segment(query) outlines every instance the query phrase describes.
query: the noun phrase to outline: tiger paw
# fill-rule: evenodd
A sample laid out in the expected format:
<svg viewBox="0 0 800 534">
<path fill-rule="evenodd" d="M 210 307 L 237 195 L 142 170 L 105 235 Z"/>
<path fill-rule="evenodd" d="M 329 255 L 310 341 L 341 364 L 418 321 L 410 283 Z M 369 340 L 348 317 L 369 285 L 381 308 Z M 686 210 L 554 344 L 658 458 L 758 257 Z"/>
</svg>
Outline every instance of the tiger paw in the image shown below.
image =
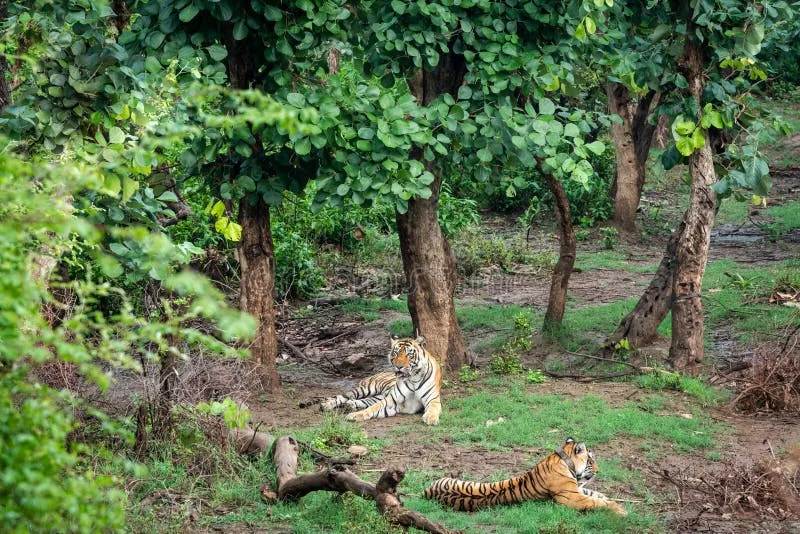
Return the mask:
<svg viewBox="0 0 800 534">
<path fill-rule="evenodd" d="M 320 409 L 323 411 L 330 411 L 334 410 L 337 406 L 336 399 L 334 396 L 333 398 L 329 398 L 324 401 L 320 404 Z"/>
<path fill-rule="evenodd" d="M 432 412 L 426 412 L 423 416 L 423 422 L 428 425 L 438 425 L 439 421 L 439 414 Z"/>
<path fill-rule="evenodd" d="M 348 400 L 343 405 L 346 410 L 346 411 L 350 411 L 350 412 L 358 410 L 358 406 L 355 400 Z"/>
<path fill-rule="evenodd" d="M 365 421 L 369 419 L 369 416 L 362 412 L 353 412 L 355 413 L 350 413 L 345 416 L 346 421 Z"/>
</svg>

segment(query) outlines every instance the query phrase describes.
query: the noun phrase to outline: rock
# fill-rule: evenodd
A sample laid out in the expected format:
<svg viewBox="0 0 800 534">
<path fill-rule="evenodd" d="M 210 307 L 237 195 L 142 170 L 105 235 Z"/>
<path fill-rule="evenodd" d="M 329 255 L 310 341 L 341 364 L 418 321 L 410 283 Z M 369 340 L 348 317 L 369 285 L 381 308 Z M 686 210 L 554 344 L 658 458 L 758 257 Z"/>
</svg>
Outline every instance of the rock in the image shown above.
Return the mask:
<svg viewBox="0 0 800 534">
<path fill-rule="evenodd" d="M 366 369 L 370 366 L 370 362 L 364 353 L 354 353 L 345 358 L 341 365 L 346 368 L 355 370 L 360 369 Z"/>
<path fill-rule="evenodd" d="M 357 445 L 353 445 L 348 448 L 347 452 L 352 456 L 357 457 L 363 456 L 368 453 L 368 449 L 365 447 Z"/>
</svg>

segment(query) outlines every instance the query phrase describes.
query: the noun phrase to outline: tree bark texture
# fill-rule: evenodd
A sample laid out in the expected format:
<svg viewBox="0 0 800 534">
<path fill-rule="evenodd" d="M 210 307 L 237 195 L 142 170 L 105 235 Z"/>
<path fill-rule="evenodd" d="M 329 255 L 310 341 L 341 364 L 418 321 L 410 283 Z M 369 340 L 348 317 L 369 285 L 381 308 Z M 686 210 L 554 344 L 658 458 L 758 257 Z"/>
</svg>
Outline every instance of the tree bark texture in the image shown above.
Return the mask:
<svg viewBox="0 0 800 534">
<path fill-rule="evenodd" d="M 670 359 L 676 368 L 686 368 L 693 372 L 703 360 L 703 311 L 701 295 L 703 277 L 707 261 L 710 242 L 710 235 L 715 215 L 716 197 L 711 185 L 716 181 L 711 144 L 708 141 L 691 155 L 690 168 L 692 183 L 690 201 L 685 217 L 685 226 L 677 245 L 675 273 L 673 282 L 672 341 L 670 348 Z M 680 64 L 691 94 L 701 108 L 701 98 L 704 86 L 703 71 L 704 49 L 690 38 L 686 42 Z"/>
<path fill-rule="evenodd" d="M 568 284 L 576 257 L 576 238 L 571 219 L 569 203 L 560 181 L 551 174 L 543 173 L 548 187 L 554 198 L 554 206 L 559 229 L 560 248 L 559 257 L 553 272 L 547 310 L 544 319 L 545 330 L 562 324 L 565 309 Z"/>
<path fill-rule="evenodd" d="M 6 58 L 4 54 L 0 54 L 0 112 L 1 112 L 12 103 L 10 85 L 7 76 L 7 71 L 9 71 L 9 66 Z M 0 0 L 0 22 L 5 22 L 8 18 L 8 0 Z"/>
<path fill-rule="evenodd" d="M 406 527 L 413 526 L 418 529 L 437 534 L 450 534 L 454 532 L 439 524 L 429 520 L 422 515 L 404 508 L 397 494 L 397 486 L 404 477 L 405 473 L 403 469 L 389 468 L 382 474 L 377 485 L 364 481 L 342 464 L 335 464 L 330 469 L 298 477 L 296 473 L 299 448 L 297 441 L 290 436 L 282 436 L 275 442 L 274 453 L 274 462 L 277 469 L 278 499 L 282 501 L 296 502 L 309 493 L 315 491 L 332 491 L 340 493 L 351 492 L 364 498 L 375 500 L 377 509 L 391 523 Z M 262 487 L 262 495 L 270 495 L 266 487 Z"/>
<path fill-rule="evenodd" d="M 396 219 L 405 274 L 409 288 L 408 305 L 416 334 L 425 336 L 428 351 L 443 364 L 446 370 L 454 371 L 471 362 L 455 313 L 454 295 L 457 282 L 457 274 L 454 257 L 449 244 L 442 232 L 438 220 L 438 203 L 443 176 L 442 171 L 432 162 L 425 161 L 422 150 L 415 148 L 409 156 L 423 163 L 426 169 L 436 177 L 430 186 L 432 193 L 429 199 L 413 198 L 408 202 L 408 211 L 403 214 L 397 213 Z M 451 53 L 442 56 L 436 70 L 429 72 L 418 70 L 408 84 L 420 105 L 428 105 L 437 97 L 446 93 L 455 94 L 462 83 L 466 69 L 463 57 Z"/>
<path fill-rule="evenodd" d="M 255 338 L 250 348 L 253 362 L 261 367 L 259 373 L 263 389 L 276 392 L 280 383 L 276 365 L 278 346 L 276 334 L 274 306 L 275 270 L 274 247 L 271 232 L 269 208 L 260 197 L 254 202 L 245 197 L 239 203 L 239 223 L 242 227 L 242 236 L 237 246 L 237 256 L 241 270 L 240 293 L 240 309 L 257 318 L 258 326 Z M 243 40 L 236 40 L 233 36 L 232 25 L 226 25 L 222 38 L 228 50 L 228 75 L 233 89 L 247 89 L 257 81 L 258 66 L 252 52 L 261 48 L 253 40 L 260 39 L 251 32 L 249 37 Z M 255 146 L 254 153 L 261 152 L 262 146 Z"/>
<path fill-rule="evenodd" d="M 257 202 L 253 203 L 247 198 L 241 199 L 239 207 L 239 223 L 242 227 L 242 236 L 237 245 L 237 256 L 241 270 L 240 295 L 240 308 L 257 319 L 258 327 L 255 338 L 250 348 L 253 362 L 259 366 L 259 375 L 264 389 L 268 391 L 276 391 L 280 383 L 276 363 L 278 352 L 274 312 L 275 268 L 274 249 L 271 231 L 269 208 L 259 196 Z"/>
<path fill-rule="evenodd" d="M 609 84 L 607 92 L 609 111 L 621 117 L 622 123 L 612 123 L 611 134 L 615 145 L 616 165 L 612 189 L 615 205 L 614 225 L 622 231 L 633 232 L 636 228 L 636 214 L 640 201 L 645 178 L 645 165 L 657 126 L 648 123 L 651 104 L 658 98 L 658 94 L 652 91 L 645 94 L 634 104 L 628 88 L 621 84 Z"/>
<path fill-rule="evenodd" d="M 634 308 L 621 322 L 615 331 L 606 340 L 603 345 L 606 349 L 611 349 L 623 339 L 627 339 L 631 348 L 640 348 L 649 344 L 656 338 L 658 328 L 671 308 L 673 297 L 673 283 L 675 268 L 677 243 L 684 230 L 685 222 L 682 220 L 679 226 L 673 233 L 667 245 L 666 251 L 652 280 Z"/>
</svg>

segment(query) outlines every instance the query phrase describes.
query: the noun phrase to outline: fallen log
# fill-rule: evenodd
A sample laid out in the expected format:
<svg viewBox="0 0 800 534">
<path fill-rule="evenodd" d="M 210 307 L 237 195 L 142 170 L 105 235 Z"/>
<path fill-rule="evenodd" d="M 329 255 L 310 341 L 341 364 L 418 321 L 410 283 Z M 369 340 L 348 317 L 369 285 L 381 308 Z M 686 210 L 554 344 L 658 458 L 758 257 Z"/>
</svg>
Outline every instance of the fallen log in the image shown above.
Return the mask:
<svg viewBox="0 0 800 534">
<path fill-rule="evenodd" d="M 274 460 L 277 470 L 277 499 L 287 502 L 297 502 L 304 496 L 314 491 L 332 491 L 340 493 L 351 492 L 364 498 L 375 500 L 378 511 L 390 522 L 406 528 L 410 526 L 436 534 L 452 534 L 456 532 L 430 520 L 418 513 L 405 509 L 397 494 L 397 486 L 406 473 L 400 468 L 388 468 L 382 475 L 377 485 L 364 481 L 342 464 L 334 464 L 328 469 L 316 473 L 298 476 L 296 472 L 299 449 L 299 442 L 290 436 L 281 436 L 276 442 L 274 448 Z M 262 487 L 262 496 L 273 496 L 268 487 Z"/>
</svg>

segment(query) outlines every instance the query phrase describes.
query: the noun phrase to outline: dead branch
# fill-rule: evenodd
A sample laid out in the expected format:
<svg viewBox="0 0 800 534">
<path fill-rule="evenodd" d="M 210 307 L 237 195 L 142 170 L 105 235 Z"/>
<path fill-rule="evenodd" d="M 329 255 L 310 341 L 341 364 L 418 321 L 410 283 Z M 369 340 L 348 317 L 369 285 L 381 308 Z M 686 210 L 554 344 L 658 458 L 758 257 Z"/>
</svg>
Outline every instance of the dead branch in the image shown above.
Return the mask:
<svg viewBox="0 0 800 534">
<path fill-rule="evenodd" d="M 404 508 L 397 494 L 397 485 L 403 478 L 405 473 L 402 469 L 392 468 L 386 470 L 381 477 L 377 486 L 363 480 L 342 464 L 334 464 L 330 469 L 311 474 L 297 476 L 296 472 L 299 449 L 299 442 L 290 436 L 282 436 L 276 442 L 274 449 L 274 461 L 277 468 L 278 500 L 296 502 L 309 493 L 315 491 L 332 491 L 340 493 L 351 492 L 364 498 L 375 500 L 378 511 L 391 523 L 406 527 L 413 526 L 418 529 L 437 534 L 451 534 L 455 532 L 426 518 L 422 515 Z M 263 487 L 262 495 L 270 495 L 269 487 Z"/>
</svg>

